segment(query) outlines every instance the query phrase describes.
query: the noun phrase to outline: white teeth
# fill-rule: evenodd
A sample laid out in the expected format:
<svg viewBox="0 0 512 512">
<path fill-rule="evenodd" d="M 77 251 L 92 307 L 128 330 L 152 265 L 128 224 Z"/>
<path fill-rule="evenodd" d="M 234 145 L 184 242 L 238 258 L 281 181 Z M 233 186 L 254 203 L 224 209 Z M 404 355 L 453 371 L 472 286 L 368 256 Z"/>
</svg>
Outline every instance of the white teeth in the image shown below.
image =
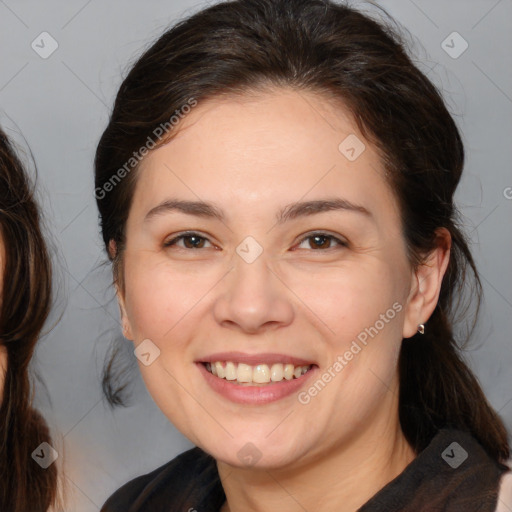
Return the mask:
<svg viewBox="0 0 512 512">
<path fill-rule="evenodd" d="M 224 367 L 223 367 L 221 362 L 215 362 L 216 373 L 219 378 L 225 378 L 225 372 Z"/>
<path fill-rule="evenodd" d="M 252 381 L 256 383 L 266 383 L 270 382 L 270 371 L 268 365 L 264 364 L 261 364 L 256 366 L 253 370 Z"/>
<path fill-rule="evenodd" d="M 238 382 L 251 382 L 252 380 L 252 370 L 251 366 L 246 364 L 240 363 L 239 365 L 238 363 L 237 374 L 237 378 Z"/>
<path fill-rule="evenodd" d="M 265 384 L 271 382 L 279 382 L 283 380 L 291 380 L 294 378 L 298 378 L 305 374 L 311 367 L 311 365 L 301 366 L 296 367 L 292 364 L 287 364 L 277 363 L 270 366 L 266 364 L 259 364 L 254 367 L 243 363 L 235 363 L 231 361 L 224 362 L 218 361 L 211 363 L 207 363 L 206 367 L 212 374 L 230 381 L 236 381 L 239 383 L 246 383 Z"/>
<path fill-rule="evenodd" d="M 237 379 L 237 370 L 235 364 L 232 362 L 228 362 L 226 363 L 225 372 L 225 376 L 226 380 L 228 380 L 232 381 Z"/>
<path fill-rule="evenodd" d="M 284 373 L 283 364 L 279 363 L 275 364 L 273 364 L 270 371 L 272 381 L 275 382 L 281 381 L 283 378 Z"/>
</svg>

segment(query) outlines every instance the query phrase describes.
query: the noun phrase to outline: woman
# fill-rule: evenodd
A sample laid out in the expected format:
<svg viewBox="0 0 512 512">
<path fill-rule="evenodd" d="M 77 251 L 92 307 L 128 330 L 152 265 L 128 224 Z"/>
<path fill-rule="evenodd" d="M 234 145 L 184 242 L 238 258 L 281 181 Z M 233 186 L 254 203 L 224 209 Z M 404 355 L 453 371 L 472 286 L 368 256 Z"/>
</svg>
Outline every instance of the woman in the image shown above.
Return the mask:
<svg viewBox="0 0 512 512">
<path fill-rule="evenodd" d="M 57 472 L 51 438 L 45 421 L 32 406 L 32 392 L 28 368 L 39 335 L 48 316 L 51 302 L 51 269 L 49 257 L 41 231 L 39 210 L 34 199 L 34 193 L 21 163 L 5 133 L 0 129 L 0 401 L 0 510 L 4 512 L 44 512 L 56 504 L 57 486 Z"/>
<path fill-rule="evenodd" d="M 396 34 L 353 9 L 324 0 L 242 0 L 215 4 L 174 26 L 143 54 L 124 80 L 96 154 L 96 194 L 105 245 L 111 258 L 125 337 L 133 341 L 144 381 L 159 408 L 196 447 L 151 473 L 127 483 L 106 502 L 103 511 L 195 510 L 200 511 L 278 510 L 282 511 L 495 510 L 510 454 L 505 426 L 487 401 L 475 377 L 461 359 L 452 328 L 468 275 L 473 272 L 475 296 L 480 294 L 478 274 L 463 234 L 458 228 L 453 196 L 462 172 L 464 156 L 460 135 L 437 90 L 408 58 Z"/>
</svg>

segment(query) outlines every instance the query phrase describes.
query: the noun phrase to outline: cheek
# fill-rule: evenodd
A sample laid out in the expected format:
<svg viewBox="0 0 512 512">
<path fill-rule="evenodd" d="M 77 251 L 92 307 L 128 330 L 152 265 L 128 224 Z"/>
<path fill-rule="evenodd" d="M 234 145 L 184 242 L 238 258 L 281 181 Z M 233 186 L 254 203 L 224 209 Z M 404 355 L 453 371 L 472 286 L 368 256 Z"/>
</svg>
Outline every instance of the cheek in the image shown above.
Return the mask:
<svg viewBox="0 0 512 512">
<path fill-rule="evenodd" d="M 168 262 L 156 263 L 149 258 L 139 257 L 127 258 L 125 270 L 125 300 L 127 314 L 136 340 L 146 338 L 160 340 L 170 335 L 179 322 L 181 330 L 186 323 L 186 318 L 192 311 L 211 286 L 206 275 L 192 275 L 186 272 L 180 272 L 170 268 Z"/>
<path fill-rule="evenodd" d="M 303 273 L 287 276 L 290 287 L 300 299 L 304 307 L 300 307 L 327 337 L 341 348 L 376 323 L 379 331 L 399 331 L 398 327 L 400 315 L 398 309 L 403 309 L 403 294 L 397 285 L 396 276 L 391 269 L 376 261 L 370 261 L 365 265 L 361 264 L 335 268 L 326 268 L 314 274 Z M 400 304 L 393 308 L 394 303 Z M 380 319 L 384 314 L 384 320 Z"/>
<path fill-rule="evenodd" d="M 318 395 L 317 410 L 324 410 L 330 417 L 339 419 L 342 411 L 351 411 L 351 420 L 346 420 L 356 424 L 377 409 L 380 402 L 391 387 L 396 374 L 396 366 L 400 348 L 404 305 L 395 270 L 374 260 L 369 264 L 344 268 L 330 269 L 323 275 L 307 276 L 295 281 L 293 288 L 308 307 L 302 309 L 316 325 L 319 331 L 324 333 L 323 358 L 322 362 L 325 373 L 326 391 Z M 311 388 L 304 399 L 315 396 L 317 391 Z"/>
</svg>

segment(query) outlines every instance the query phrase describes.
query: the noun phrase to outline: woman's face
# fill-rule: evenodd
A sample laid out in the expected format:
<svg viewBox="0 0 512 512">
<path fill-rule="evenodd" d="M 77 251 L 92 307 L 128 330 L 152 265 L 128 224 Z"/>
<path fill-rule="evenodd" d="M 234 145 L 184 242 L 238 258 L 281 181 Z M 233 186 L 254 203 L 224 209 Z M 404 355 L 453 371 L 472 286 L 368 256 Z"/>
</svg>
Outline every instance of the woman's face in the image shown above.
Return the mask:
<svg viewBox="0 0 512 512">
<path fill-rule="evenodd" d="M 125 293 L 121 300 L 125 336 L 139 345 L 140 369 L 148 389 L 158 406 L 185 436 L 219 460 L 235 465 L 254 462 L 267 467 L 283 467 L 291 463 L 311 461 L 372 428 L 379 432 L 397 420 L 397 360 L 402 339 L 415 334 L 418 320 L 409 305 L 417 280 L 407 260 L 397 203 L 384 177 L 384 168 L 374 148 L 360 133 L 345 109 L 311 93 L 276 90 L 253 98 L 214 99 L 197 105 L 181 122 L 177 136 L 170 143 L 151 152 L 142 163 L 126 229 L 127 242 L 124 257 Z M 269 383 L 241 383 L 208 373 L 207 364 L 219 361 L 230 379 L 276 380 Z M 289 365 L 311 367 L 305 374 L 289 379 Z M 205 203 L 209 206 L 176 208 L 175 201 Z M 194 232 L 186 238 L 175 239 L 185 232 Z"/>
</svg>

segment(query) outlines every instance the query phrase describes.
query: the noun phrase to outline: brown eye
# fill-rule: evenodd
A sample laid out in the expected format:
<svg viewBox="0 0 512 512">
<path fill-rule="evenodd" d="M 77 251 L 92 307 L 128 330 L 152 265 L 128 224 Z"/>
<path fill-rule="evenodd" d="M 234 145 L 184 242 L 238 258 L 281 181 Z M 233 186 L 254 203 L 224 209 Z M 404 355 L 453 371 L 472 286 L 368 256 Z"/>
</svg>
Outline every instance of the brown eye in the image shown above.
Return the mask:
<svg viewBox="0 0 512 512">
<path fill-rule="evenodd" d="M 337 246 L 347 247 L 347 243 L 343 241 L 332 235 L 324 233 L 314 233 L 302 239 L 299 246 L 308 240 L 309 244 L 309 248 L 316 250 L 324 250 L 333 248 L 332 247 L 331 243 L 335 242 Z"/>
<path fill-rule="evenodd" d="M 325 249 L 330 248 L 331 241 L 331 237 L 326 236 L 322 235 L 317 235 L 309 237 L 310 242 L 310 246 L 314 249 Z"/>
<path fill-rule="evenodd" d="M 204 248 L 205 241 L 209 243 L 205 237 L 203 237 L 196 233 L 185 233 L 176 237 L 171 240 L 164 243 L 164 246 L 167 247 L 174 246 L 178 244 L 178 242 L 183 241 L 183 245 L 179 246 L 180 248 L 189 249 L 200 249 Z"/>
</svg>

